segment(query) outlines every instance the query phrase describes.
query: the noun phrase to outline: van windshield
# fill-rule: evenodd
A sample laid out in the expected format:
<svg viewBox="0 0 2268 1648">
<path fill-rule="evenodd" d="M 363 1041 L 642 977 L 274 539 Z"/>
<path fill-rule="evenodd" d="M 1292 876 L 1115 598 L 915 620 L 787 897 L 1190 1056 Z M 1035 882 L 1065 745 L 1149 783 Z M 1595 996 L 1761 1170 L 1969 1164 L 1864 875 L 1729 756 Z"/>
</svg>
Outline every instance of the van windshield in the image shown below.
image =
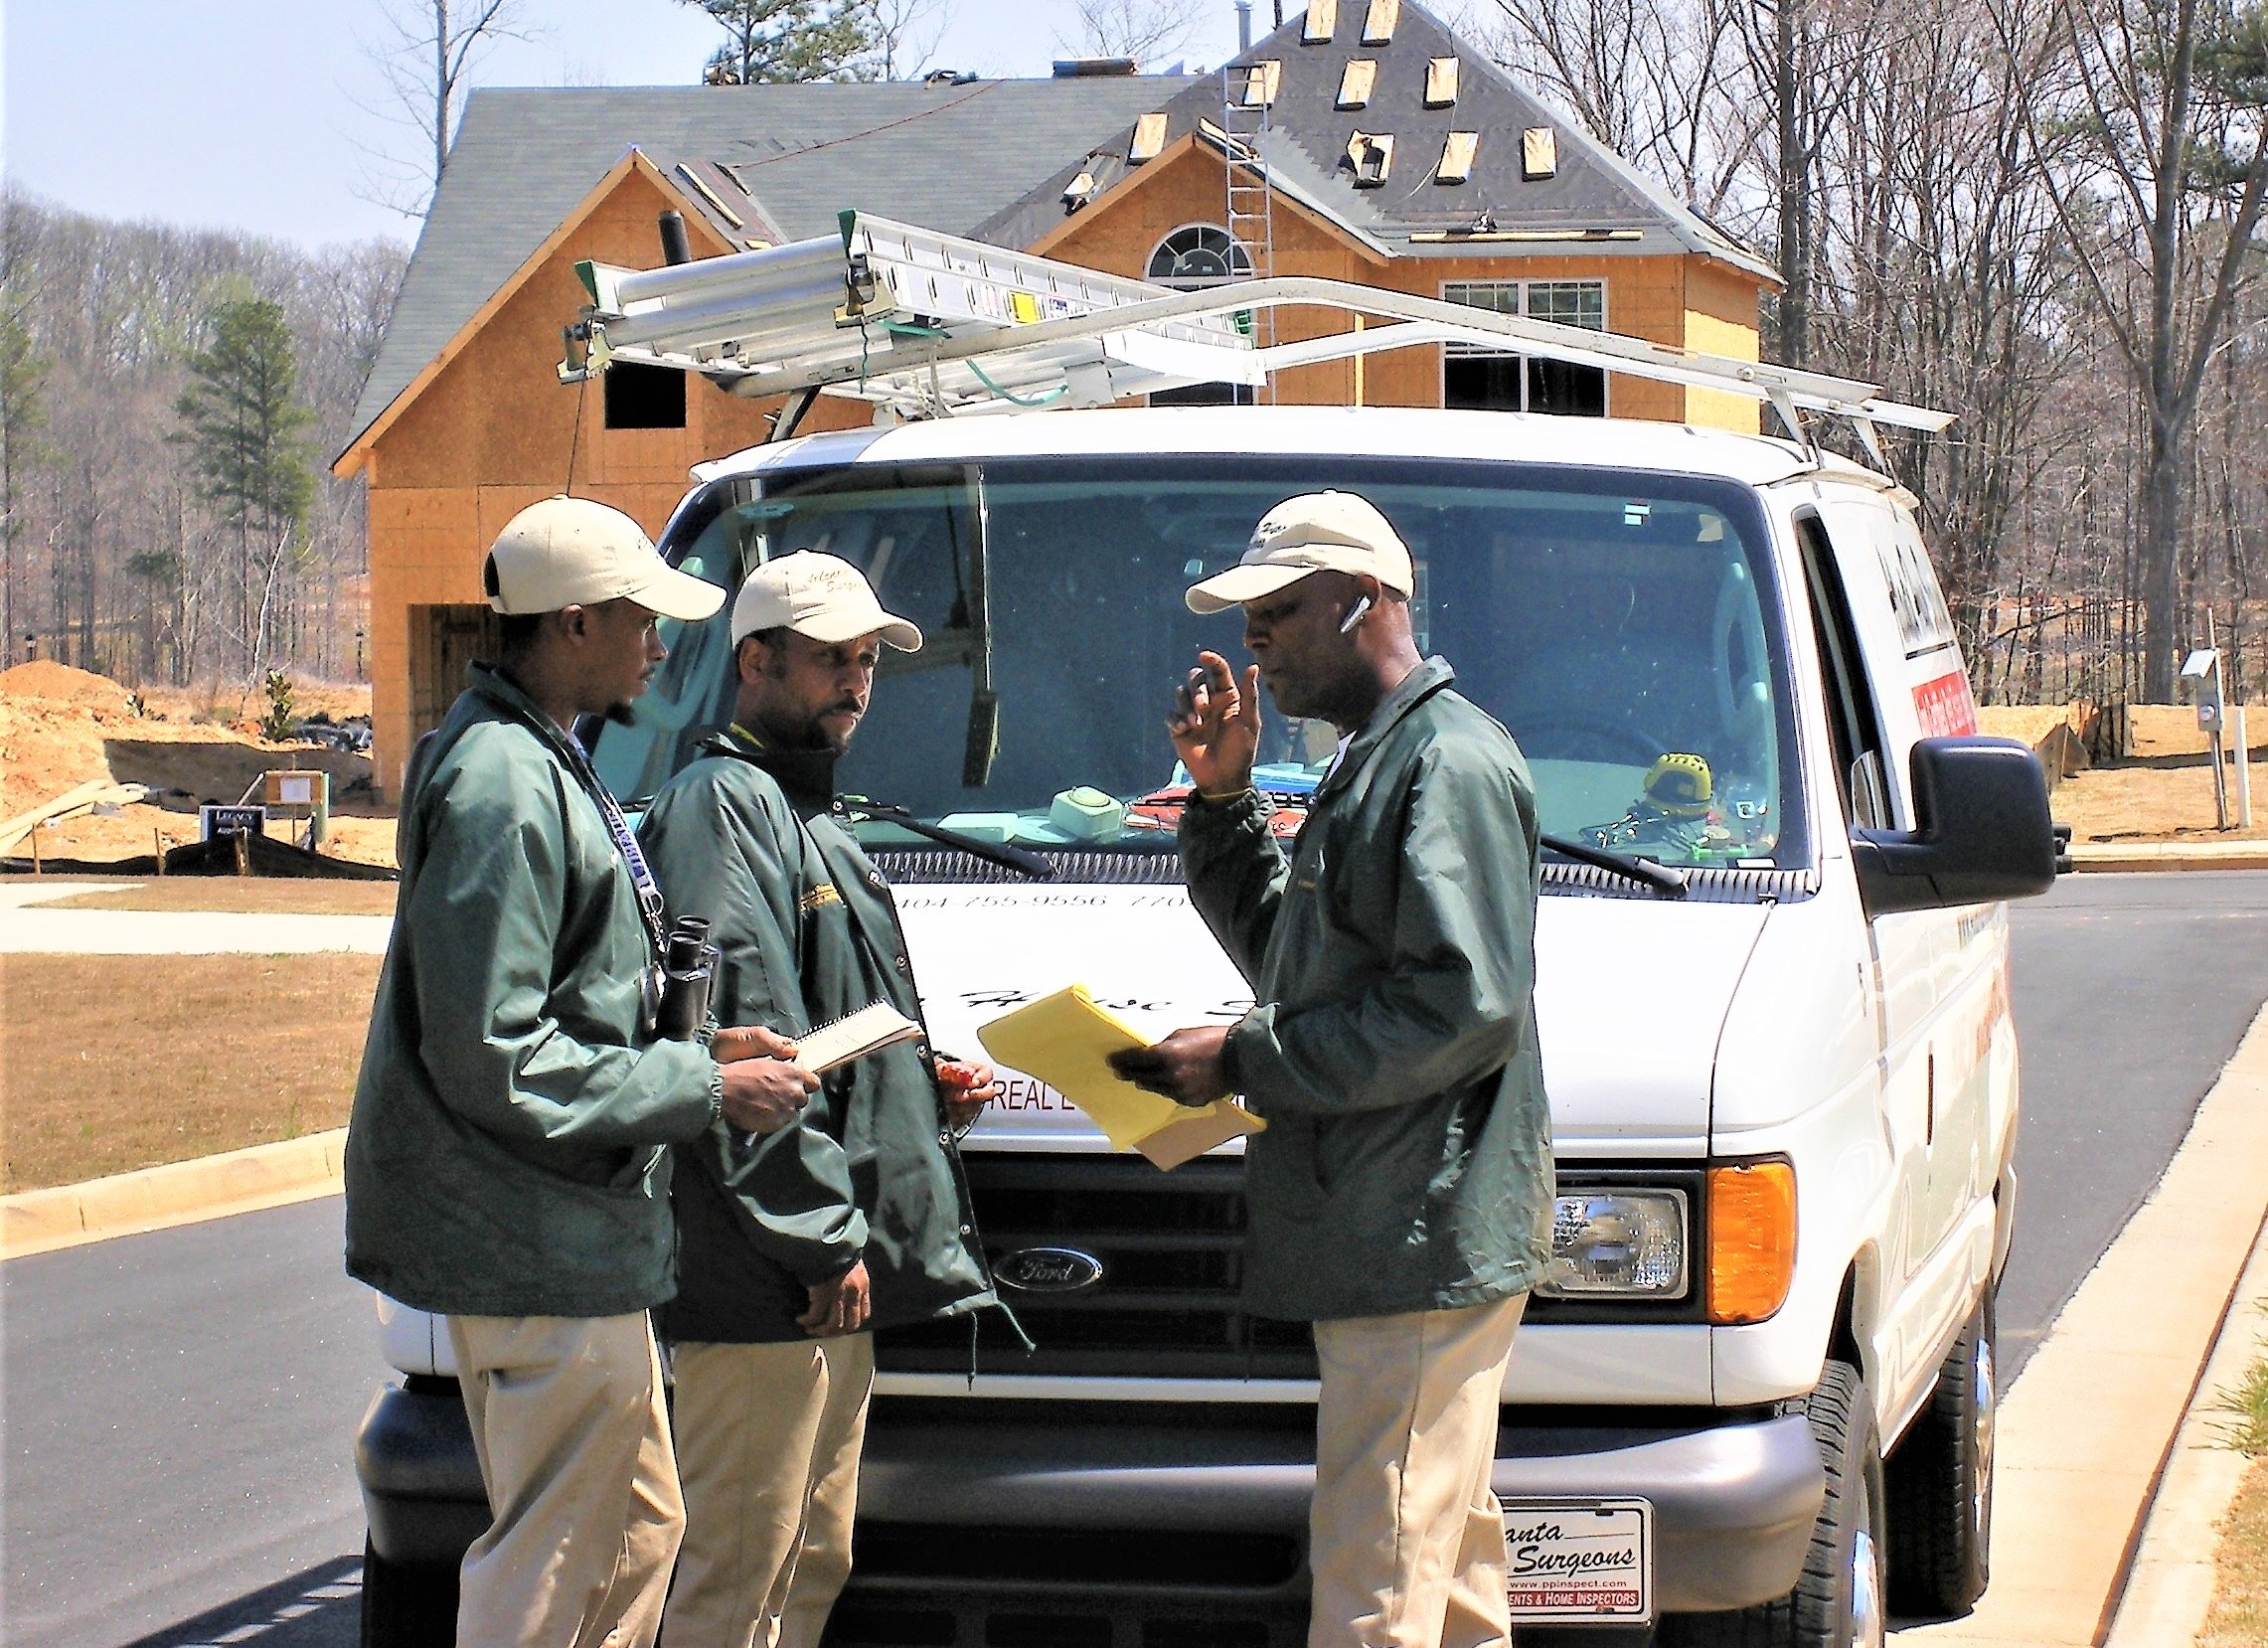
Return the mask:
<svg viewBox="0 0 2268 1648">
<path fill-rule="evenodd" d="M 1761 512 L 1745 488 L 1706 477 L 1447 460 L 1194 455 L 1033 458 L 912 467 L 853 464 L 718 482 L 684 509 L 663 549 L 688 570 L 729 587 L 763 559 L 821 549 L 861 566 L 888 607 L 920 625 L 927 645 L 912 656 L 887 652 L 870 711 L 837 774 L 838 787 L 985 839 L 1134 852 L 1169 851 L 1187 784 L 1163 726 L 1170 694 L 1204 646 L 1245 662 L 1236 614 L 1196 617 L 1183 604 L 1187 585 L 1236 563 L 1258 518 L 1289 495 L 1330 486 L 1363 493 L 1409 543 L 1417 569 L 1411 615 L 1420 653 L 1448 658 L 1461 692 L 1510 728 L 1532 766 L 1543 830 L 1676 864 L 1797 867 L 1805 835 L 1788 816 L 1796 792 L 1783 642 Z M 608 726 L 594 752 L 601 775 L 626 799 L 649 794 L 691 755 L 698 731 L 731 721 L 728 604 L 713 620 L 667 638 L 673 654 L 629 726 Z M 1289 834 L 1339 742 L 1336 728 L 1271 713 L 1256 778 Z M 879 822 L 860 827 L 875 844 L 915 844 L 905 832 Z"/>
</svg>

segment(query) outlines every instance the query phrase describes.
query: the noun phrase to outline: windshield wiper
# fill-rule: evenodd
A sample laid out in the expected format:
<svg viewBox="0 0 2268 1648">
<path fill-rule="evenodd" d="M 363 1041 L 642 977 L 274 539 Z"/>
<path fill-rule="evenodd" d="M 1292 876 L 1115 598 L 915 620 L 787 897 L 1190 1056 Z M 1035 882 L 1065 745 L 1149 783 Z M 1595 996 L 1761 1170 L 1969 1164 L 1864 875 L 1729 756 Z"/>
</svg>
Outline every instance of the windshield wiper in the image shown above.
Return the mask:
<svg viewBox="0 0 2268 1648">
<path fill-rule="evenodd" d="M 1618 853 L 1560 836 L 1543 835 L 1539 838 L 1542 846 L 1566 858 L 1604 870 L 1650 889 L 1666 897 L 1683 898 L 1688 894 L 1690 883 L 1686 872 L 1650 859 Z"/>
<path fill-rule="evenodd" d="M 920 820 L 902 807 L 876 802 L 864 797 L 844 796 L 837 799 L 847 816 L 888 823 L 1034 879 L 1053 880 L 1056 868 L 1042 855 L 1014 845 L 984 841 L 964 833 Z"/>
</svg>

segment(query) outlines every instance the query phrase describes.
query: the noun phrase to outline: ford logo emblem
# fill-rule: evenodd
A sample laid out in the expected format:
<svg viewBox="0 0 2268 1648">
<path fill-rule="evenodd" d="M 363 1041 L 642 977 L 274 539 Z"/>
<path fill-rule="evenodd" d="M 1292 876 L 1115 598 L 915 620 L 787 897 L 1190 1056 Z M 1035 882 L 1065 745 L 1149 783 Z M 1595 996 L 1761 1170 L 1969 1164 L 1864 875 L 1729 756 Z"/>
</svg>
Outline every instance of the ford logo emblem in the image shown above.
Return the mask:
<svg viewBox="0 0 2268 1648">
<path fill-rule="evenodd" d="M 1085 1251 L 1060 1247 L 1045 1246 L 1017 1250 L 1001 1255 L 994 1264 L 994 1278 L 1000 1285 L 1022 1292 L 1049 1293 L 1068 1293 L 1092 1287 L 1102 1281 L 1105 1269 L 1101 1260 Z"/>
</svg>

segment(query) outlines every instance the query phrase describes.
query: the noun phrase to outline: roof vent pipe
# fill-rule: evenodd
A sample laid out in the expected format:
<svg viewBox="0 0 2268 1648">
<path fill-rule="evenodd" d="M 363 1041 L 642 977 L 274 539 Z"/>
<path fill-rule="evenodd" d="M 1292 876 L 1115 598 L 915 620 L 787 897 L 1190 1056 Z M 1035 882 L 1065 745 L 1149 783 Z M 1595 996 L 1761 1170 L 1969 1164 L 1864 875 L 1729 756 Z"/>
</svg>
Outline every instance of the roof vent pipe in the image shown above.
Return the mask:
<svg viewBox="0 0 2268 1648">
<path fill-rule="evenodd" d="M 659 214 L 659 235 L 665 264 L 673 266 L 691 262 L 692 254 L 685 220 L 676 210 L 665 210 Z"/>
<path fill-rule="evenodd" d="M 1053 60 L 1053 75 L 1055 79 L 1104 78 L 1130 77 L 1137 73 L 1136 61 L 1129 57 Z"/>
<path fill-rule="evenodd" d="M 1237 16 L 1238 49 L 1240 53 L 1249 50 L 1252 44 L 1252 0 L 1235 0 L 1234 8 Z"/>
</svg>

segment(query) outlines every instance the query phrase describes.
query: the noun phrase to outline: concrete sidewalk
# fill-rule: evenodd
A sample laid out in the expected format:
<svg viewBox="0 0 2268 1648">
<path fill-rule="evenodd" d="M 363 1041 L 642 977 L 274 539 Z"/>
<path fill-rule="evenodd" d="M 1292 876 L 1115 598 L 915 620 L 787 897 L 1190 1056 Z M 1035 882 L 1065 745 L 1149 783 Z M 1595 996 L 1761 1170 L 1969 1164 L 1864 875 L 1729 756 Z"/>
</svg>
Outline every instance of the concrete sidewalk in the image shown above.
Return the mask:
<svg viewBox="0 0 2268 1648">
<path fill-rule="evenodd" d="M 2187 1135 L 2156 1189 L 2080 1286 L 2003 1402 L 1997 1431 L 1992 1585 L 1971 1615 L 1894 1632 L 1907 1648 L 2096 1648 L 2117 1618 L 2146 1521 L 2184 1528 L 2209 1527 L 2217 1511 L 2194 1497 L 2211 1487 L 2194 1472 L 2168 1468 L 2203 1384 L 2200 1368 L 2246 1301 L 2239 1284 L 2261 1238 L 2268 1196 L 2268 1009 L 2264 1009 L 2197 1110 Z M 2121 1642 L 2187 1648 L 2188 1635 L 2138 1634 Z"/>
<path fill-rule="evenodd" d="M 339 953 L 385 954 L 393 923 L 392 916 L 47 908 L 41 906 L 76 895 L 115 888 L 115 883 L 38 880 L 0 883 L 0 952 L 29 953 L 142 955 Z"/>
</svg>

